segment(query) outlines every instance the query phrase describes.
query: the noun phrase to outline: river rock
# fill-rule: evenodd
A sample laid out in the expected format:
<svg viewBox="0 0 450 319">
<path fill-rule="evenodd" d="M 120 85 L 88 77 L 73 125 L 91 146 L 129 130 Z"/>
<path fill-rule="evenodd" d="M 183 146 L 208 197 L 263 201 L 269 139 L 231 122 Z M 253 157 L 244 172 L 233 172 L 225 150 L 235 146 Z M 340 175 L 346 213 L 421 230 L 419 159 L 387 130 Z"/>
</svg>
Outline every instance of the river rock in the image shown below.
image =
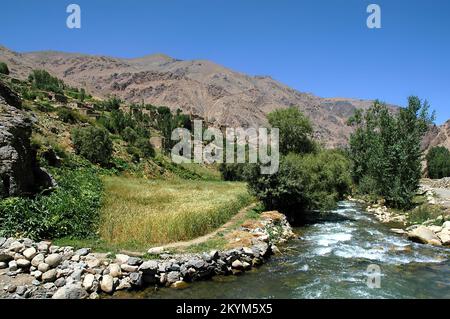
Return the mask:
<svg viewBox="0 0 450 319">
<path fill-rule="evenodd" d="M 116 290 L 123 290 L 130 289 L 131 287 L 130 278 L 126 277 L 126 278 L 120 280 L 119 284 L 117 286 Z"/>
<path fill-rule="evenodd" d="M 135 272 L 137 271 L 139 267 L 137 266 L 133 266 L 126 264 L 121 264 L 121 270 L 126 271 L 124 272 L 128 272 L 130 273 Z"/>
<path fill-rule="evenodd" d="M 121 264 L 127 263 L 130 257 L 128 255 L 122 254 L 117 254 L 116 257 L 116 261 Z"/>
<path fill-rule="evenodd" d="M 47 264 L 52 268 L 56 267 L 61 263 L 62 259 L 61 255 L 60 255 L 56 253 L 51 253 L 53 254 L 48 255 L 44 260 L 46 264 Z"/>
<path fill-rule="evenodd" d="M 65 278 L 61 277 L 62 278 L 59 278 L 54 282 L 55 286 L 59 288 L 64 286 L 66 283 L 66 282 Z"/>
<path fill-rule="evenodd" d="M 8 264 L 5 262 L 0 262 L 0 269 L 3 269 L 8 268 Z"/>
<path fill-rule="evenodd" d="M 180 273 L 176 271 L 172 271 L 168 273 L 167 274 L 166 280 L 169 285 L 178 281 L 180 281 Z"/>
<path fill-rule="evenodd" d="M 242 269 L 243 267 L 243 266 L 242 262 L 238 259 L 232 262 L 232 267 L 236 269 Z"/>
<path fill-rule="evenodd" d="M 31 261 L 31 265 L 35 267 L 38 267 L 39 264 L 44 262 L 45 257 L 44 254 L 40 253 L 35 256 L 34 257 Z"/>
<path fill-rule="evenodd" d="M 51 267 L 47 264 L 43 262 L 44 263 L 40 263 L 38 266 L 38 270 L 42 272 L 43 273 L 47 272 L 50 268 Z"/>
<path fill-rule="evenodd" d="M 113 278 L 120 277 L 122 275 L 121 268 L 118 264 L 113 263 L 108 266 L 109 272 L 109 276 L 110 274 Z"/>
<path fill-rule="evenodd" d="M 131 257 L 127 260 L 127 264 L 133 266 L 138 266 L 142 264 L 143 260 L 141 258 L 135 257 Z"/>
<path fill-rule="evenodd" d="M 56 280 L 57 276 L 57 270 L 55 269 L 51 269 L 46 272 L 42 274 L 42 282 L 46 283 L 50 282 L 54 282 Z"/>
<path fill-rule="evenodd" d="M 391 228 L 390 230 L 395 233 L 397 234 L 404 235 L 402 234 L 407 234 L 407 232 L 405 230 L 397 228 Z"/>
<path fill-rule="evenodd" d="M 142 276 L 143 276 L 141 272 L 133 272 L 132 274 L 131 272 L 129 276 L 131 285 L 138 287 L 141 287 L 143 283 L 143 279 Z"/>
<path fill-rule="evenodd" d="M 83 282 L 83 286 L 86 290 L 90 291 L 94 285 L 95 277 L 93 274 L 88 273 L 84 278 Z"/>
<path fill-rule="evenodd" d="M 82 248 L 74 252 L 75 255 L 84 256 L 88 255 L 91 251 L 91 249 L 89 248 Z"/>
<path fill-rule="evenodd" d="M 19 252 L 25 249 L 25 245 L 18 241 L 15 241 L 11 243 L 8 249 L 9 251 L 18 252 Z"/>
<path fill-rule="evenodd" d="M 14 260 L 13 260 L 8 263 L 9 271 L 13 271 L 13 272 L 17 270 L 18 268 L 17 262 Z"/>
<path fill-rule="evenodd" d="M 27 286 L 17 286 L 16 290 L 15 292 L 19 295 L 24 295 L 28 289 Z"/>
<path fill-rule="evenodd" d="M 31 264 L 29 260 L 25 259 L 21 259 L 23 258 L 16 260 L 17 264 L 17 266 L 20 268 L 29 268 Z"/>
<path fill-rule="evenodd" d="M 92 257 L 86 260 L 86 262 L 87 266 L 92 269 L 92 268 L 96 268 L 100 266 L 101 265 L 101 261 L 98 259 L 94 257 Z"/>
<path fill-rule="evenodd" d="M 88 297 L 88 293 L 79 285 L 75 284 L 71 284 L 62 287 L 57 290 L 52 297 L 52 299 L 84 299 Z"/>
<path fill-rule="evenodd" d="M 49 244 L 46 242 L 41 242 L 37 244 L 37 250 L 40 252 L 47 253 L 49 248 Z"/>
<path fill-rule="evenodd" d="M 14 257 L 8 253 L 6 252 L 0 252 L 0 262 L 8 262 L 14 259 Z"/>
<path fill-rule="evenodd" d="M 108 275 L 104 275 L 101 280 L 100 285 L 101 288 L 103 292 L 110 294 L 111 293 L 114 291 L 114 280 L 112 276 Z"/>
<path fill-rule="evenodd" d="M 434 232 L 427 227 L 425 226 L 419 226 L 413 230 L 408 233 L 408 238 L 412 240 L 420 243 L 438 245 L 436 244 L 440 244 L 440 239 L 436 236 Z"/>
<path fill-rule="evenodd" d="M 25 249 L 22 254 L 23 254 L 24 257 L 29 260 L 32 260 L 35 256 L 37 252 L 35 248 L 34 247 L 30 247 L 30 248 Z"/>
<path fill-rule="evenodd" d="M 139 267 L 139 271 L 141 271 L 145 274 L 156 274 L 158 268 L 158 264 L 156 261 L 152 260 L 148 261 L 146 261 L 142 263 Z"/>
<path fill-rule="evenodd" d="M 450 228 L 444 228 L 442 232 L 437 233 L 438 238 L 439 238 L 443 245 L 448 246 L 450 245 Z"/>
</svg>

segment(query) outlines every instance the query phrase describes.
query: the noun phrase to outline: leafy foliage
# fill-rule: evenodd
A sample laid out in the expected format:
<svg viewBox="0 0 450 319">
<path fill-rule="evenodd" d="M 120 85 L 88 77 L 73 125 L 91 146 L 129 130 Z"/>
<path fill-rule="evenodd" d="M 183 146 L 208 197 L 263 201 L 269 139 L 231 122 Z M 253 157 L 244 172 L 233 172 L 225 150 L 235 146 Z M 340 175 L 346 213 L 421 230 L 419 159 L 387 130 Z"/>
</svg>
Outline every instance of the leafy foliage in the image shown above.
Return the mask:
<svg viewBox="0 0 450 319">
<path fill-rule="evenodd" d="M 9 69 L 6 63 L 2 62 L 0 62 L 0 74 L 10 75 L 9 74 Z"/>
<path fill-rule="evenodd" d="M 85 128 L 74 129 L 72 133 L 72 139 L 75 148 L 75 152 L 80 155 L 92 162 L 97 163 L 103 165 L 107 165 L 111 158 L 113 149 L 113 145 L 108 132 L 104 129 L 90 126 Z"/>
<path fill-rule="evenodd" d="M 102 184 L 95 171 L 88 169 L 69 170 L 65 169 L 52 170 L 53 176 L 57 179 L 58 187 L 51 195 L 39 195 L 35 198 L 8 198 L 0 201 L 0 236 L 26 236 L 35 239 L 47 238 L 76 237 L 84 238 L 95 235 L 98 221 L 102 195 Z"/>
<path fill-rule="evenodd" d="M 433 147 L 429 152 L 426 157 L 428 170 L 428 175 L 430 178 L 437 179 L 450 176 L 450 152 L 447 148 L 443 147 Z"/>
<path fill-rule="evenodd" d="M 299 217 L 304 210 L 329 209 L 334 207 L 337 200 L 342 199 L 345 193 L 349 191 L 351 183 L 351 177 L 349 173 L 349 162 L 346 157 L 338 152 L 325 150 L 315 154 L 314 153 L 303 155 L 291 153 L 283 157 L 281 161 L 279 171 L 271 175 L 261 175 L 259 172 L 259 166 L 255 165 L 249 166 L 245 174 L 250 189 L 264 204 L 269 209 L 278 209 L 294 218 Z"/>
<path fill-rule="evenodd" d="M 43 70 L 33 70 L 28 79 L 31 83 L 33 87 L 42 90 L 51 91 L 57 93 L 63 94 L 64 85 L 63 81 L 57 78 L 50 75 L 47 71 Z"/>
<path fill-rule="evenodd" d="M 388 205 L 398 208 L 407 208 L 411 206 L 413 197 L 417 189 L 421 175 L 421 161 L 422 153 L 420 149 L 421 140 L 433 118 L 428 112 L 429 107 L 426 101 L 422 103 L 418 97 L 409 97 L 408 102 L 408 107 L 400 109 L 397 114 L 391 114 L 385 104 L 378 101 L 364 114 L 358 110 L 348 123 L 356 127 L 355 132 L 351 135 L 349 153 L 352 163 L 352 178 L 362 193 L 384 197 Z"/>
<path fill-rule="evenodd" d="M 291 152 L 299 154 L 309 153 L 313 151 L 315 146 L 312 138 L 313 128 L 308 118 L 296 108 L 290 108 L 286 109 L 282 109 L 274 111 L 268 114 L 267 118 L 271 126 L 280 130 L 279 143 L 279 149 L 281 154 L 287 154 Z"/>
</svg>

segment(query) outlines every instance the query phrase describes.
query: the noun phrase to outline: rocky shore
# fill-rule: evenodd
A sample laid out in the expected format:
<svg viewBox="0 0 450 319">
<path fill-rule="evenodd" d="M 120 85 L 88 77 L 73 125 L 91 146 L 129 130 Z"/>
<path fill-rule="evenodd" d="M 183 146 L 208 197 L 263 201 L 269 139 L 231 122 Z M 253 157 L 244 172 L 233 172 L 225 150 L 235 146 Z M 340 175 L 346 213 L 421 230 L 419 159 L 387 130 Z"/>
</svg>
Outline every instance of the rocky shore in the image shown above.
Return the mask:
<svg viewBox="0 0 450 319">
<path fill-rule="evenodd" d="M 353 200 L 367 205 L 366 209 L 368 212 L 373 214 L 380 222 L 388 224 L 398 224 L 400 228 L 391 228 L 391 231 L 405 236 L 412 241 L 420 243 L 438 246 L 450 246 L 450 215 L 441 215 L 433 219 L 429 219 L 420 224 L 416 224 L 408 226 L 409 213 L 401 214 L 389 209 L 381 203 L 373 204 L 368 205 L 363 200 L 350 198 Z M 433 191 L 433 188 L 428 185 L 421 185 L 418 194 L 423 196 L 429 205 L 441 205 L 441 199 L 436 197 Z M 449 178 L 433 181 L 434 184 L 443 187 L 448 187 Z"/>
<path fill-rule="evenodd" d="M 59 247 L 48 241 L 37 242 L 24 238 L 0 238 L 0 298 L 41 298 L 68 299 L 99 298 L 104 294 L 111 294 L 119 290 L 136 290 L 151 286 L 182 288 L 190 282 L 208 279 L 216 275 L 232 275 L 239 274 L 262 264 L 270 255 L 279 251 L 276 245 L 285 241 L 294 236 L 292 229 L 284 215 L 277 212 L 264 212 L 256 223 L 249 223 L 242 225 L 238 232 L 245 235 L 248 245 L 221 251 L 212 251 L 199 254 L 172 254 L 160 252 L 158 258 L 147 260 L 122 254 L 95 254 L 89 248 L 75 249 L 71 247 Z"/>
</svg>

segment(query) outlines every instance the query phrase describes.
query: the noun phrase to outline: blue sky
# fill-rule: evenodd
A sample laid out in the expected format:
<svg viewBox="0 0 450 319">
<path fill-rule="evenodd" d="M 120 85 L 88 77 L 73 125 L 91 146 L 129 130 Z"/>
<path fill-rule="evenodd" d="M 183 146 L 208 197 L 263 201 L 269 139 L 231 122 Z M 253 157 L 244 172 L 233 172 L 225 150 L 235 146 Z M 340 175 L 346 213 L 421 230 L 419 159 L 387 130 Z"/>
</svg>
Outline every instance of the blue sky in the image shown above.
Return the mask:
<svg viewBox="0 0 450 319">
<path fill-rule="evenodd" d="M 378 98 L 390 103 L 405 105 L 406 97 L 413 94 L 428 100 L 437 113 L 438 125 L 450 118 L 450 0 L 307 0 L 176 0 L 118 1 L 96 0 L 48 0 L 44 1 L 6 0 L 1 3 L 0 44 L 17 51 L 55 50 L 126 57 L 136 57 L 153 53 L 164 53 L 179 59 L 207 59 L 239 71 L 253 75 L 268 75 L 299 90 L 326 97 Z M 66 7 L 71 3 L 80 4 L 82 12 L 82 28 L 77 31 L 66 28 Z M 366 6 L 371 3 L 379 4 L 381 9 L 382 29 L 368 29 L 366 25 Z"/>
</svg>

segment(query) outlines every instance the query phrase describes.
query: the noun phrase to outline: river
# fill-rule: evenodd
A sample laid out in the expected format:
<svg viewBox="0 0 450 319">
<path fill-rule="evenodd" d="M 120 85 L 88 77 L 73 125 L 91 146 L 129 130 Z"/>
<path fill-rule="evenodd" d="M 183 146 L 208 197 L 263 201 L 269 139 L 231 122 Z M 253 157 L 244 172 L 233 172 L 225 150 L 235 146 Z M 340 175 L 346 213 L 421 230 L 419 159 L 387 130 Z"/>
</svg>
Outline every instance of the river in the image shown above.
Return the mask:
<svg viewBox="0 0 450 319">
<path fill-rule="evenodd" d="M 389 227 L 380 223 L 356 204 L 351 202 L 341 202 L 336 210 L 317 218 L 317 214 L 312 218 L 306 220 L 305 226 L 294 228 L 299 238 L 291 241 L 282 248 L 283 255 L 273 257 L 262 267 L 239 276 L 216 277 L 212 280 L 192 283 L 188 288 L 181 290 L 163 288 L 158 290 L 148 289 L 142 292 L 127 294 L 126 298 L 290 298 L 450 298 L 450 249 L 413 243 L 402 237 L 389 231 Z M 367 282 L 369 265 L 377 265 L 380 271 L 379 288 L 367 286 Z"/>
</svg>

